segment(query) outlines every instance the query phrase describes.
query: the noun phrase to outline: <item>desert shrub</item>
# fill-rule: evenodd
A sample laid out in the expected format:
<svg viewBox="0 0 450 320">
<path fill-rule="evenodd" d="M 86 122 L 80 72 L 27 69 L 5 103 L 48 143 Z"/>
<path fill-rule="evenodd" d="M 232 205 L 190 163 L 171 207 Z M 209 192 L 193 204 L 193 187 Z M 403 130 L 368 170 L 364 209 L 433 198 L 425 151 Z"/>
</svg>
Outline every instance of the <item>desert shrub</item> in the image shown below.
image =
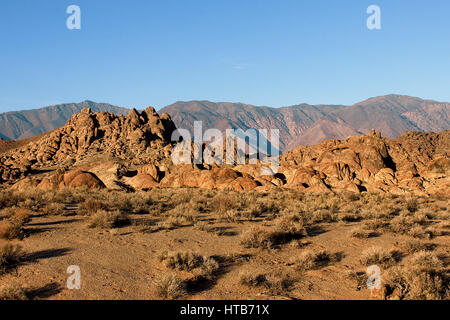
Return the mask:
<svg viewBox="0 0 450 320">
<path fill-rule="evenodd" d="M 347 222 L 356 222 L 361 220 L 361 217 L 354 213 L 346 212 L 347 213 L 343 213 L 337 216 L 340 221 Z"/>
<path fill-rule="evenodd" d="M 437 300 L 448 299 L 448 292 L 449 284 L 448 277 L 442 272 L 434 270 L 428 270 L 426 271 L 412 267 L 404 266 L 406 267 L 394 267 L 388 270 L 383 277 L 383 285 L 386 297 L 393 297 L 397 299 L 414 300 Z"/>
<path fill-rule="evenodd" d="M 157 296 L 164 299 L 176 299 L 185 295 L 186 295 L 186 291 L 185 284 L 178 276 L 171 274 L 162 274 L 164 275 L 159 275 L 155 278 L 153 282 Z"/>
<path fill-rule="evenodd" d="M 196 253 L 192 252 L 166 252 L 161 253 L 159 257 L 160 261 L 164 261 L 166 266 L 172 269 L 181 270 L 191 271 L 194 269 L 198 268 L 202 265 L 204 261 L 204 257 Z"/>
<path fill-rule="evenodd" d="M 427 271 L 444 268 L 443 267 L 443 263 L 438 257 L 435 253 L 427 251 L 421 251 L 417 252 L 410 258 L 409 263 L 412 266 L 423 271 Z"/>
<path fill-rule="evenodd" d="M 81 213 L 89 215 L 95 214 L 98 210 L 99 211 L 103 209 L 104 211 L 105 207 L 101 201 L 90 198 L 91 199 L 87 199 L 82 203 L 80 205 L 80 209 Z"/>
<path fill-rule="evenodd" d="M 386 224 L 384 220 L 377 218 L 374 219 L 366 220 L 363 222 L 362 223 L 362 228 L 364 228 L 366 230 L 376 231 L 377 230 L 382 229 L 385 225 Z"/>
<path fill-rule="evenodd" d="M 7 243 L 0 246 L 0 275 L 5 273 L 10 270 L 15 268 L 23 262 L 25 256 L 20 246 L 9 243 Z"/>
<path fill-rule="evenodd" d="M 236 223 L 240 222 L 241 214 L 236 210 L 227 210 L 227 211 L 221 214 L 221 218 L 226 221 L 232 223 Z"/>
<path fill-rule="evenodd" d="M 419 207 L 418 201 L 416 199 L 412 198 L 408 199 L 407 198 L 406 204 L 406 208 L 409 212 L 413 213 L 417 211 Z"/>
<path fill-rule="evenodd" d="M 398 259 L 398 252 L 394 249 L 388 250 L 378 247 L 373 246 L 363 251 L 360 257 L 360 263 L 366 266 L 375 265 L 386 266 L 384 267 L 390 266 L 396 263 Z"/>
<path fill-rule="evenodd" d="M 267 282 L 267 279 L 265 274 L 256 273 L 252 271 L 248 271 L 246 272 L 242 272 L 239 276 L 239 280 L 240 284 L 250 287 L 257 287 L 262 285 Z"/>
<path fill-rule="evenodd" d="M 375 233 L 369 230 L 367 230 L 362 227 L 357 227 L 353 229 L 352 229 L 350 233 L 350 236 L 356 238 L 360 238 L 360 239 L 373 237 L 375 234 Z"/>
<path fill-rule="evenodd" d="M 311 221 L 313 223 L 333 222 L 337 220 L 337 216 L 334 212 L 334 211 L 326 209 L 322 209 L 315 211 L 312 216 Z"/>
<path fill-rule="evenodd" d="M 181 203 L 174 208 L 170 210 L 166 213 L 167 216 L 176 217 L 182 218 L 185 222 L 191 223 L 195 222 L 198 218 L 199 211 L 198 213 L 192 204 L 193 203 Z"/>
<path fill-rule="evenodd" d="M 344 196 L 347 201 L 352 201 L 350 202 L 358 201 L 360 199 L 360 195 L 356 193 L 352 192 L 347 192 L 349 193 L 345 193 Z"/>
<path fill-rule="evenodd" d="M 241 272 L 239 276 L 239 283 L 248 287 L 261 287 L 268 290 L 271 294 L 280 295 L 289 291 L 293 281 L 286 275 L 280 274 L 264 274 L 248 271 L 244 272 Z"/>
<path fill-rule="evenodd" d="M 241 244 L 242 245 L 247 248 L 269 248 L 275 245 L 279 245 L 287 243 L 305 236 L 307 235 L 306 229 L 302 223 L 292 221 L 290 217 L 283 217 L 278 223 L 274 229 L 253 227 L 248 230 L 242 235 Z"/>
<path fill-rule="evenodd" d="M 424 238 L 429 237 L 428 234 L 424 228 L 419 225 L 415 225 L 409 230 L 407 234 L 411 236 L 411 237 L 418 238 Z"/>
<path fill-rule="evenodd" d="M 406 241 L 402 246 L 408 254 L 409 253 L 415 253 L 421 251 L 429 251 L 434 249 L 435 245 L 429 243 L 425 243 L 417 240 L 409 240 L 411 241 Z"/>
<path fill-rule="evenodd" d="M 0 193 L 0 209 L 17 206 L 19 202 L 25 200 L 17 193 L 13 192 L 9 190 L 2 190 Z"/>
<path fill-rule="evenodd" d="M 229 193 L 219 193 L 212 199 L 211 203 L 212 209 L 218 213 L 223 213 L 228 211 L 229 210 L 237 209 L 239 208 L 239 204 L 235 196 Z"/>
<path fill-rule="evenodd" d="M 332 262 L 337 260 L 337 256 L 329 253 L 327 250 L 324 249 L 320 250 L 309 250 L 302 253 L 299 257 L 294 260 L 294 264 L 296 269 L 301 271 L 305 271 L 309 270 L 322 268 Z"/>
<path fill-rule="evenodd" d="M 27 293 L 25 289 L 20 286 L 16 284 L 12 284 L 14 285 L 6 285 L 1 287 L 0 290 L 0 300 L 28 300 Z"/>
<path fill-rule="evenodd" d="M 183 252 L 171 252 L 163 251 L 159 256 L 160 261 L 165 263 L 166 267 L 176 270 L 193 272 L 198 278 L 208 279 L 212 279 L 216 273 L 219 269 L 219 263 L 215 259 L 206 257 L 194 252 L 189 251 Z"/>
<path fill-rule="evenodd" d="M 43 213 L 41 214 L 53 216 L 54 215 L 63 215 L 65 211 L 65 206 L 63 203 L 53 202 L 44 206 L 41 211 Z"/>
<path fill-rule="evenodd" d="M 182 226 L 186 223 L 186 219 L 185 217 L 175 216 L 171 216 L 162 221 L 157 224 L 158 228 L 165 230 L 171 230 Z"/>
<path fill-rule="evenodd" d="M 392 232 L 403 234 L 408 234 L 413 227 L 417 225 L 416 224 L 413 217 L 405 215 L 400 215 L 391 220 L 389 227 Z"/>
<path fill-rule="evenodd" d="M 210 223 L 209 223 L 205 221 L 199 221 L 194 224 L 194 229 L 207 232 L 208 231 L 210 227 Z"/>
<path fill-rule="evenodd" d="M 31 220 L 32 213 L 31 210 L 24 208 L 17 208 L 14 213 L 14 217 L 20 221 L 24 224 L 30 222 Z"/>
<path fill-rule="evenodd" d="M 9 240 L 16 239 L 22 239 L 24 236 L 24 227 L 23 229 L 24 224 L 23 220 L 20 219 L 15 217 L 11 217 L 10 219 L 4 220 L 0 222 L 0 238 Z"/>
<path fill-rule="evenodd" d="M 251 221 L 252 220 L 257 218 L 261 216 L 266 210 L 264 204 L 260 203 L 254 203 L 252 204 L 242 212 L 242 217 L 243 217 Z"/>
<path fill-rule="evenodd" d="M 130 220 L 128 216 L 124 214 L 119 211 L 109 212 L 111 211 L 98 210 L 95 214 L 91 216 L 90 222 L 88 226 L 91 228 L 106 228 L 104 229 L 113 228 L 117 228 L 126 225 L 130 224 Z"/>
</svg>

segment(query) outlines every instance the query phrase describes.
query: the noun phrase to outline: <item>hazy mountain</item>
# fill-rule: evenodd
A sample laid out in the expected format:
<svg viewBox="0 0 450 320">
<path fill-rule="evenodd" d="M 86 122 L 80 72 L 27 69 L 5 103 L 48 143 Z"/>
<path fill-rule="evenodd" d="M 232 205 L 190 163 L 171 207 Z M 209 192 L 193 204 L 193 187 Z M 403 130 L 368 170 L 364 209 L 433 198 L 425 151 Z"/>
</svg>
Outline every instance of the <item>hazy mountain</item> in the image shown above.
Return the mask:
<svg viewBox="0 0 450 320">
<path fill-rule="evenodd" d="M 203 129 L 216 128 L 223 131 L 228 128 L 241 129 L 278 129 L 280 133 L 280 147 L 282 151 L 290 150 L 302 145 L 313 145 L 330 138 L 343 139 L 349 136 L 366 133 L 373 129 L 379 130 L 384 137 L 396 138 L 406 131 L 437 132 L 450 129 L 450 103 L 444 103 L 407 96 L 395 95 L 388 95 L 369 99 L 351 106 L 333 105 L 314 105 L 303 104 L 281 108 L 261 107 L 240 103 L 199 101 L 177 102 L 160 110 L 159 113 L 167 112 L 172 118 L 178 128 L 184 128 L 193 132 L 194 121 L 203 121 Z M 87 106 L 94 112 L 108 111 L 117 114 L 128 114 L 129 110 L 107 104 L 85 101 L 77 104 L 64 104 L 35 110 L 12 112 L 0 114 L 0 139 L 22 139 L 53 130 L 64 125 L 71 116 Z"/>
<path fill-rule="evenodd" d="M 161 112 L 168 112 L 178 127 L 192 130 L 194 121 L 202 120 L 204 128 L 217 128 L 221 130 L 228 128 L 240 128 L 244 130 L 249 128 L 262 129 L 270 129 L 274 128 L 280 130 L 280 148 L 285 151 L 293 149 L 300 145 L 313 145 L 330 138 L 343 139 L 349 136 L 366 133 L 373 129 L 379 130 L 384 137 L 396 138 L 406 131 L 437 132 L 450 128 L 450 104 L 401 95 L 388 95 L 369 99 L 351 106 L 334 105 L 321 105 L 315 106 L 304 104 L 288 107 L 279 108 L 259 107 L 237 103 L 215 103 L 204 101 L 178 102 L 162 109 Z"/>
<path fill-rule="evenodd" d="M 7 140 L 19 139 L 23 139 L 53 130 L 62 126 L 70 119 L 72 115 L 80 112 L 83 108 L 90 107 L 95 112 L 109 112 L 117 114 L 127 114 L 130 110 L 103 103 L 97 103 L 90 101 L 85 101 L 78 103 L 62 104 L 39 109 L 9 112 L 0 114 L 0 138 Z"/>
<path fill-rule="evenodd" d="M 171 116 L 177 127 L 187 129 L 193 132 L 194 121 L 203 121 L 203 129 L 216 128 L 223 131 L 228 128 L 247 130 L 252 128 L 257 129 L 278 129 L 280 133 L 280 147 L 283 151 L 293 139 L 326 115 L 333 111 L 338 110 L 344 106 L 322 105 L 314 106 L 305 104 L 288 107 L 277 108 L 261 107 L 239 103 L 226 103 L 228 102 L 215 103 L 207 101 L 192 101 L 188 102 L 178 102 L 160 110 L 160 113 L 166 112 Z"/>
</svg>

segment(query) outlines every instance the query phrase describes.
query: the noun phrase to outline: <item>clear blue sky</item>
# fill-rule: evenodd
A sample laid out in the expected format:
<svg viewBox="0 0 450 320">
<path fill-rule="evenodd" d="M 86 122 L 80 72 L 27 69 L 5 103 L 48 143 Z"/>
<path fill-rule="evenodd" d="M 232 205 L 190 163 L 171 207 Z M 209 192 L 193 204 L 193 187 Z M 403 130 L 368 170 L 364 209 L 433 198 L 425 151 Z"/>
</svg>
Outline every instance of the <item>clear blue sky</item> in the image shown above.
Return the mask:
<svg viewBox="0 0 450 320">
<path fill-rule="evenodd" d="M 352 104 L 370 97 L 392 93 L 404 94 L 450 102 L 450 1 L 446 0 L 233 0 L 69 0 L 3 0 L 0 5 L 0 111 L 34 108 L 65 102 L 79 102 L 86 99 L 123 106 L 140 108 L 149 105 L 159 108 L 179 100 L 203 100 L 241 102 L 277 107 L 302 103 Z M 382 12 L 382 31 L 369 31 L 366 27 L 366 8 L 372 4 L 380 5 Z M 80 5 L 82 13 L 82 30 L 66 29 L 66 8 L 72 4 Z"/>
</svg>

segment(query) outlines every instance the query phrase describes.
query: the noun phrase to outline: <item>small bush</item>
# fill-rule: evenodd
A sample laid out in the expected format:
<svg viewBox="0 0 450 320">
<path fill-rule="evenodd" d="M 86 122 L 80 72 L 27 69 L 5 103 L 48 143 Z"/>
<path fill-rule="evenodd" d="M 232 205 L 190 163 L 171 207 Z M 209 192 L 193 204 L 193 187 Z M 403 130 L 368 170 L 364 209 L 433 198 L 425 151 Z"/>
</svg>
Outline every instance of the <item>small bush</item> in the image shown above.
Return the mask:
<svg viewBox="0 0 450 320">
<path fill-rule="evenodd" d="M 310 250 L 303 252 L 296 260 L 295 258 L 294 264 L 297 270 L 304 271 L 315 269 L 318 269 L 324 267 L 330 263 L 337 260 L 337 257 L 331 254 L 326 250 L 317 250 L 319 251 Z"/>
<path fill-rule="evenodd" d="M 0 238 L 8 240 L 17 239 L 21 239 L 24 237 L 23 222 L 22 220 L 15 217 L 0 222 Z"/>
<path fill-rule="evenodd" d="M 0 246 L 0 275 L 5 273 L 21 264 L 24 259 L 24 254 L 20 246 L 15 245 L 8 243 Z"/>
<path fill-rule="evenodd" d="M 406 207 L 409 212 L 413 213 L 417 211 L 419 206 L 417 199 L 411 198 L 406 201 Z"/>
<path fill-rule="evenodd" d="M 375 234 L 369 230 L 365 230 L 364 228 L 358 227 L 351 230 L 350 236 L 356 238 L 360 238 L 360 239 L 373 237 Z"/>
<path fill-rule="evenodd" d="M 164 299 L 176 299 L 185 295 L 186 295 L 186 291 L 185 284 L 180 278 L 175 275 L 171 274 L 165 274 L 163 275 L 158 275 L 153 281 L 157 296 Z"/>
<path fill-rule="evenodd" d="M 188 251 L 189 252 L 168 252 L 166 251 L 161 253 L 159 257 L 160 261 L 164 261 L 166 266 L 171 269 L 187 271 L 194 271 L 198 276 L 202 276 L 205 278 L 212 278 L 213 276 L 219 268 L 218 262 L 214 259 L 205 257 L 197 253 Z"/>
<path fill-rule="evenodd" d="M 106 229 L 115 228 L 130 224 L 130 220 L 127 215 L 123 214 L 119 211 L 110 212 L 102 210 L 100 210 L 92 216 L 89 226 L 91 228 L 102 228 Z"/>
<path fill-rule="evenodd" d="M 65 205 L 61 203 L 54 202 L 48 204 L 41 210 L 44 215 L 51 215 L 49 216 L 58 215 L 63 215 L 65 211 Z"/>
<path fill-rule="evenodd" d="M 272 294 L 277 295 L 281 295 L 289 291 L 293 281 L 287 276 L 278 274 L 277 275 L 269 274 L 269 275 L 251 272 L 249 271 L 243 272 L 239 275 L 239 283 L 248 287 L 261 287 L 266 289 Z"/>
<path fill-rule="evenodd" d="M 423 271 L 429 271 L 443 268 L 443 263 L 438 257 L 435 253 L 427 251 L 419 251 L 412 256 L 409 262 L 411 267 L 417 268 Z"/>
<path fill-rule="evenodd" d="M 17 208 L 14 213 L 14 217 L 16 218 L 24 224 L 30 222 L 31 220 L 32 213 L 31 210 L 23 208 Z"/>
<path fill-rule="evenodd" d="M 81 212 L 90 215 L 94 214 L 97 212 L 103 209 L 105 209 L 104 205 L 100 201 L 93 199 L 86 199 L 82 204 L 81 202 L 80 208 Z"/>
<path fill-rule="evenodd" d="M 374 265 L 389 266 L 395 264 L 397 261 L 398 252 L 392 249 L 388 251 L 380 247 L 372 247 L 363 251 L 360 258 L 361 263 L 366 266 Z"/>
<path fill-rule="evenodd" d="M 444 273 L 433 270 L 426 271 L 416 268 L 407 266 L 405 267 L 394 267 L 388 270 L 383 277 L 383 283 L 385 295 L 388 298 L 412 300 L 440 300 L 448 298 L 449 279 Z"/>
<path fill-rule="evenodd" d="M 249 248 L 269 248 L 275 245 L 285 244 L 298 239 L 307 235 L 306 229 L 302 226 L 304 225 L 298 223 L 288 224 L 284 223 L 287 221 L 280 221 L 275 229 L 265 229 L 258 227 L 253 227 L 245 232 L 242 236 L 241 243 L 244 247 Z"/>
<path fill-rule="evenodd" d="M 405 251 L 411 254 L 411 253 L 415 253 L 421 251 L 427 251 L 435 249 L 433 244 L 425 243 L 422 242 L 417 240 L 413 240 L 411 241 L 407 241 L 404 243 L 402 247 L 406 250 Z"/>
</svg>

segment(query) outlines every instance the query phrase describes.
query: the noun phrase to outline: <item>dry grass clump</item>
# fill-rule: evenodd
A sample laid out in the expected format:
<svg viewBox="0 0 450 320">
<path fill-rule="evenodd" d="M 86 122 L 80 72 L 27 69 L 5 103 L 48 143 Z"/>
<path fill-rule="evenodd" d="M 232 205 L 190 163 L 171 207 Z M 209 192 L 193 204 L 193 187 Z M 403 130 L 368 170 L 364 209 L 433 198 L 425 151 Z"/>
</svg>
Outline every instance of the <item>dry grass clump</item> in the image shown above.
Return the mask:
<svg viewBox="0 0 450 320">
<path fill-rule="evenodd" d="M 240 272 L 239 279 L 239 283 L 248 287 L 253 288 L 263 288 L 268 290 L 270 294 L 275 295 L 282 295 L 289 291 L 294 281 L 288 276 L 284 274 L 267 274 L 257 273 L 250 271 Z"/>
<path fill-rule="evenodd" d="M 194 223 L 197 221 L 199 213 L 194 207 L 192 203 L 183 203 L 178 205 L 174 208 L 166 212 L 166 216 L 182 219 L 184 222 L 189 223 Z"/>
<path fill-rule="evenodd" d="M 1 287 L 0 290 L 0 300 L 28 300 L 28 298 L 27 293 L 25 289 L 19 285 L 15 284 L 11 285 L 6 285 Z"/>
<path fill-rule="evenodd" d="M 356 222 L 361 220 L 361 216 L 358 215 L 354 213 L 348 212 L 344 213 L 343 213 L 339 215 L 338 214 L 338 219 L 341 221 L 348 223 L 349 222 Z"/>
<path fill-rule="evenodd" d="M 367 230 L 376 231 L 384 228 L 386 224 L 385 220 L 378 218 L 373 218 L 375 219 L 364 220 L 366 221 L 362 222 L 362 228 L 366 229 Z"/>
<path fill-rule="evenodd" d="M 1 221 L 0 224 L 0 238 L 3 239 L 9 240 L 16 239 L 22 239 L 24 236 L 24 221 L 16 217 L 13 217 L 6 220 Z"/>
<path fill-rule="evenodd" d="M 418 240 L 410 240 L 405 242 L 402 246 L 403 249 L 408 253 L 415 253 L 421 251 L 430 251 L 434 249 L 436 245 L 429 243 L 425 243 Z"/>
<path fill-rule="evenodd" d="M 91 219 L 89 224 L 89 228 L 102 228 L 107 229 L 116 228 L 130 224 L 130 220 L 128 216 L 124 214 L 119 211 L 109 212 L 111 211 L 98 210 L 95 214 L 91 216 Z"/>
<path fill-rule="evenodd" d="M 285 244 L 303 237 L 307 235 L 306 229 L 301 222 L 292 217 L 283 217 L 278 222 L 274 229 L 257 227 L 253 227 L 248 230 L 242 235 L 241 244 L 242 245 L 247 248 L 270 248 L 276 245 Z"/>
<path fill-rule="evenodd" d="M 92 199 L 87 199 L 82 203 L 80 205 L 80 212 L 83 214 L 91 215 L 96 213 L 97 211 L 106 209 L 105 208 L 105 207 L 101 201 L 97 200 L 90 198 Z"/>
<path fill-rule="evenodd" d="M 363 239 L 366 238 L 374 237 L 376 235 L 375 233 L 360 226 L 351 230 L 350 235 L 351 237 Z"/>
<path fill-rule="evenodd" d="M 417 211 L 419 207 L 419 204 L 417 200 L 418 199 L 410 198 L 406 200 L 406 208 L 409 212 L 413 213 Z"/>
<path fill-rule="evenodd" d="M 449 291 L 449 277 L 444 271 L 431 269 L 426 270 L 412 266 L 405 266 L 401 267 L 394 267 L 388 270 L 387 272 L 383 277 L 383 285 L 386 298 L 394 299 L 415 300 L 445 300 L 450 298 Z"/>
<path fill-rule="evenodd" d="M 228 211 L 229 210 L 238 209 L 239 207 L 239 203 L 236 198 L 236 196 L 231 193 L 219 193 L 212 199 L 211 203 L 212 209 L 218 213 L 224 213 Z"/>
<path fill-rule="evenodd" d="M 16 218 L 24 224 L 29 222 L 31 221 L 32 211 L 28 209 L 24 208 L 17 208 L 14 213 L 14 217 Z"/>
<path fill-rule="evenodd" d="M 47 215 L 53 216 L 56 215 L 63 215 L 65 210 L 65 205 L 62 203 L 57 202 L 53 202 L 44 206 L 41 210 L 42 214 Z"/>
<path fill-rule="evenodd" d="M 161 230 L 172 230 L 182 226 L 187 222 L 185 217 L 179 216 L 170 216 L 164 220 L 159 222 L 157 225 L 157 227 Z"/>
<path fill-rule="evenodd" d="M 11 244 L 12 243 L 7 243 L 0 246 L 0 275 L 5 273 L 15 268 L 23 262 L 25 256 L 20 246 Z"/>
<path fill-rule="evenodd" d="M 203 256 L 198 254 L 194 252 L 170 252 L 166 251 L 159 254 L 159 259 L 161 262 L 165 262 L 166 267 L 177 270 L 193 271 L 191 270 L 201 267 L 205 260 Z"/>
<path fill-rule="evenodd" d="M 424 271 L 428 271 L 438 269 L 440 269 L 444 267 L 443 263 L 435 253 L 428 251 L 421 251 L 417 252 L 410 258 L 408 263 L 415 268 L 417 268 Z"/>
<path fill-rule="evenodd" d="M 295 268 L 300 271 L 305 271 L 309 270 L 318 269 L 326 266 L 329 264 L 338 260 L 338 256 L 330 253 L 324 249 L 319 250 L 309 250 L 304 252 L 297 258 L 294 261 Z"/>
<path fill-rule="evenodd" d="M 314 223 L 318 223 L 329 222 L 329 223 L 337 221 L 337 215 L 332 210 L 326 209 L 321 209 L 314 212 L 311 218 L 311 222 Z"/>
<path fill-rule="evenodd" d="M 214 274 L 219 268 L 219 264 L 215 259 L 211 258 L 205 257 L 197 253 L 189 251 L 185 252 L 170 252 L 164 251 L 159 255 L 159 259 L 161 262 L 165 262 L 166 267 L 176 270 L 185 271 L 195 271 L 198 275 L 202 275 L 208 277 Z"/>
<path fill-rule="evenodd" d="M 184 282 L 177 276 L 173 274 L 163 274 L 157 276 L 153 281 L 153 282 L 157 296 L 164 299 L 176 299 L 183 296 L 187 294 L 186 291 L 186 286 Z"/>
<path fill-rule="evenodd" d="M 399 254 L 398 251 L 394 249 L 388 250 L 378 247 L 373 246 L 363 251 L 361 255 L 360 260 L 361 264 L 367 266 L 374 265 L 378 265 L 387 267 L 397 263 Z"/>
</svg>

